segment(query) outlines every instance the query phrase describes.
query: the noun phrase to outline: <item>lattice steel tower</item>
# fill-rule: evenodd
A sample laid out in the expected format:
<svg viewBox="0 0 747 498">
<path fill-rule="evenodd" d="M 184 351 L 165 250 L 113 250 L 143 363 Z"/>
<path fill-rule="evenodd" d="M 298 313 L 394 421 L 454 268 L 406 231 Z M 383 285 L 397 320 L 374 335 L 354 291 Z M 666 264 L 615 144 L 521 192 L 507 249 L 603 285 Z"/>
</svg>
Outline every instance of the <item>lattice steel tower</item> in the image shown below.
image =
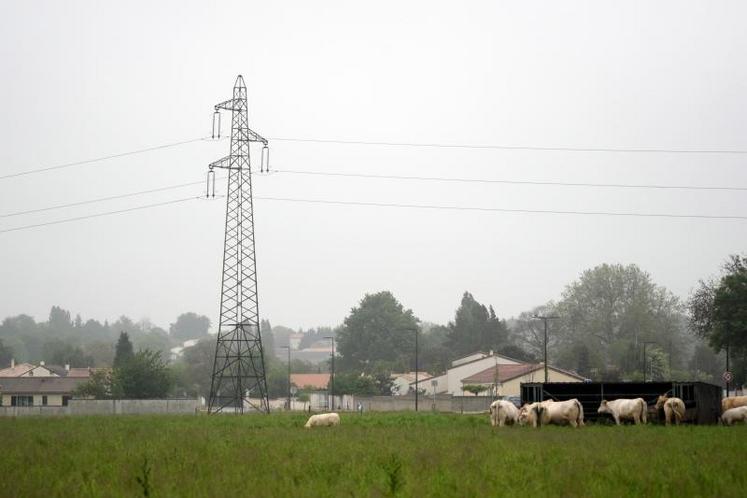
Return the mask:
<svg viewBox="0 0 747 498">
<path fill-rule="evenodd" d="M 220 315 L 208 408 L 209 413 L 228 411 L 243 413 L 246 408 L 269 413 L 264 356 L 260 327 L 257 288 L 252 189 L 252 179 L 250 165 L 250 142 L 262 142 L 261 171 L 264 171 L 265 160 L 269 158 L 268 141 L 248 128 L 247 90 L 241 74 L 236 79 L 232 98 L 216 105 L 213 120 L 213 136 L 220 136 L 220 110 L 232 111 L 232 123 L 229 155 L 209 165 L 208 180 L 208 195 L 214 195 L 215 167 L 228 170 L 225 230 Z"/>
</svg>

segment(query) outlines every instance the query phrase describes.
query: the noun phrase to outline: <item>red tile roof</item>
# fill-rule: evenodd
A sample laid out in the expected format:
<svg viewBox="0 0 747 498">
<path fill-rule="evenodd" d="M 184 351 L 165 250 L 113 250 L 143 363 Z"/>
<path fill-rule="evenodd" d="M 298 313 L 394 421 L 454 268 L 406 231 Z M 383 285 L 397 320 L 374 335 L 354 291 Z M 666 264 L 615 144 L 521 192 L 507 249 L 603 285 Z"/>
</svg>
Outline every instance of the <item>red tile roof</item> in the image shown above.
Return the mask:
<svg viewBox="0 0 747 498">
<path fill-rule="evenodd" d="M 466 384 L 490 384 L 496 381 L 496 368 L 497 370 L 497 378 L 498 382 L 504 382 L 510 379 L 524 375 L 540 368 L 540 364 L 532 364 L 522 363 L 513 365 L 499 365 L 490 367 L 462 380 Z"/>
<path fill-rule="evenodd" d="M 330 379 L 330 373 L 317 373 L 315 374 L 291 374 L 291 384 L 301 389 L 309 387 L 319 390 L 323 390 L 326 389 Z"/>
</svg>

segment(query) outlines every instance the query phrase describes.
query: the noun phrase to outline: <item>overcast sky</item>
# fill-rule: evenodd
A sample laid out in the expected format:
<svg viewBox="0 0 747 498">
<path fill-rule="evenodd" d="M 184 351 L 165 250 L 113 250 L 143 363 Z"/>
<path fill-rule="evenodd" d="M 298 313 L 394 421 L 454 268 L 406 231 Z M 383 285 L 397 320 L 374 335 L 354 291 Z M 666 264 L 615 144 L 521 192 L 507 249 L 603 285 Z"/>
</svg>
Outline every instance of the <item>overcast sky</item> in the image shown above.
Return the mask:
<svg viewBox="0 0 747 498">
<path fill-rule="evenodd" d="M 747 187 L 747 155 L 544 151 L 327 144 L 282 141 L 278 138 L 549 147 L 747 150 L 747 3 L 740 1 L 663 1 L 409 2 L 179 2 L 3 2 L 0 11 L 0 176 L 210 135 L 212 105 L 230 97 L 236 74 L 243 74 L 248 88 L 250 127 L 271 140 L 272 167 L 278 170 L 559 182 Z M 635 263 L 680 297 L 686 298 L 699 279 L 714 274 L 727 256 L 747 249 L 747 221 L 432 210 L 256 200 L 255 211 L 261 317 L 295 328 L 339 324 L 365 293 L 388 289 L 422 320 L 442 323 L 451 319 L 465 289 L 506 318 L 555 298 L 585 269 L 604 263 Z M 44 321 L 52 304 L 102 321 L 123 314 L 165 326 L 187 310 L 217 319 L 225 205 L 223 199 L 195 201 L 0 234 L 0 317 L 24 313 Z M 746 192 L 604 188 L 413 181 L 278 173 L 255 177 L 255 196 L 266 197 L 562 211 L 626 212 L 747 216 Z M 208 162 L 228 154 L 228 141 L 206 141 L 0 181 L 0 215 L 203 180 Z M 0 230 L 152 204 L 203 194 L 202 184 L 133 197 L 0 219 Z"/>
</svg>

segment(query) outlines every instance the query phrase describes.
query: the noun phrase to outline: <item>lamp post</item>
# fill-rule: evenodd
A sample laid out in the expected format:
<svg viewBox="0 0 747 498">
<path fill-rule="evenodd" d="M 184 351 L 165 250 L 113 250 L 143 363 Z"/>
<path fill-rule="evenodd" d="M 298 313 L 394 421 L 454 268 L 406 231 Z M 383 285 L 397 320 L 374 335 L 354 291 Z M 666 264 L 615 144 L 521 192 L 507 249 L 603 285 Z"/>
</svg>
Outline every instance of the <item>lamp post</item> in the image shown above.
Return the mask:
<svg viewBox="0 0 747 498">
<path fill-rule="evenodd" d="M 548 320 L 561 318 L 558 316 L 542 316 L 535 314 L 531 318 L 542 320 L 544 323 L 544 356 L 544 383 L 548 383 L 548 353 L 547 349 L 548 345 Z"/>
<path fill-rule="evenodd" d="M 418 409 L 419 394 L 418 389 L 419 380 L 418 373 L 419 369 L 418 358 L 418 328 L 416 327 L 414 328 L 415 338 L 415 410 L 417 413 Z"/>
<path fill-rule="evenodd" d="M 291 408 L 291 395 L 292 397 L 291 388 L 291 349 L 290 345 L 288 346 L 283 347 L 286 348 L 288 352 L 288 409 L 290 412 Z"/>
<path fill-rule="evenodd" d="M 646 383 L 647 379 L 646 371 L 647 361 L 646 349 L 648 344 L 657 344 L 657 342 L 655 341 L 643 341 L 643 382 Z"/>
<path fill-rule="evenodd" d="M 330 387 L 330 394 L 332 410 L 334 410 L 334 386 L 335 364 L 335 338 L 332 336 L 326 336 L 323 338 L 331 340 L 332 344 L 331 368 Z"/>
<path fill-rule="evenodd" d="M 730 367 L 729 362 L 729 346 L 727 343 L 726 348 L 726 372 L 724 373 L 730 372 L 729 367 Z M 729 397 L 730 387 L 730 381 L 728 380 L 728 376 L 725 376 L 726 397 Z"/>
</svg>

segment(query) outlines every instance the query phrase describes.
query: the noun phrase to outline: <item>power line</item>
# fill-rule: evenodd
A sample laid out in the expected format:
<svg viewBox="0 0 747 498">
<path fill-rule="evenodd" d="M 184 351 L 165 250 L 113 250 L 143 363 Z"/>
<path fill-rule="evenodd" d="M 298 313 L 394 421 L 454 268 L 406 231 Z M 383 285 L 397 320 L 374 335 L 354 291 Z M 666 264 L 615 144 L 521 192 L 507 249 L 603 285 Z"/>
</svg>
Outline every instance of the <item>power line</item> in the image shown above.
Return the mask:
<svg viewBox="0 0 747 498">
<path fill-rule="evenodd" d="M 710 215 L 688 214 L 618 212 L 593 211 L 549 210 L 516 209 L 510 208 L 491 208 L 471 206 L 455 206 L 391 203 L 355 201 L 346 201 L 256 196 L 253 199 L 272 201 L 304 203 L 331 205 L 350 205 L 354 206 L 441 210 L 491 212 L 530 214 L 576 215 L 595 216 L 630 217 L 719 220 L 747 220 L 747 216 L 731 215 Z M 44 223 L 15 227 L 10 229 L 0 230 L 0 233 L 5 233 L 58 224 L 123 213 L 185 202 L 191 200 L 205 200 L 201 196 L 199 197 L 189 197 L 165 202 L 133 207 L 126 209 L 70 218 Z M 215 198 L 225 197 L 221 195 Z"/>
<path fill-rule="evenodd" d="M 622 212 L 547 210 L 516 209 L 506 208 L 491 208 L 467 206 L 455 206 L 408 204 L 353 201 L 346 201 L 269 197 L 254 196 L 255 199 L 274 201 L 310 203 L 334 205 L 348 205 L 372 207 L 408 208 L 421 209 L 468 211 L 539 214 L 577 215 L 628 217 L 668 218 L 685 219 L 739 220 L 747 220 L 747 216 L 727 215 L 706 215 L 688 214 L 684 215 L 664 213 L 642 213 Z"/>
<path fill-rule="evenodd" d="M 210 137 L 201 137 L 193 139 L 170 143 L 129 151 L 73 162 L 60 164 L 41 168 L 22 171 L 6 175 L 0 176 L 0 180 L 18 177 L 38 173 L 67 168 L 118 158 L 158 150 L 170 148 L 205 140 L 210 140 Z"/>
<path fill-rule="evenodd" d="M 647 189 L 694 190 L 737 191 L 747 191 L 747 187 L 705 186 L 683 185 L 643 184 L 615 184 L 580 182 L 563 182 L 541 181 L 512 180 L 442 177 L 418 176 L 369 174 L 312 171 L 304 170 L 277 170 L 273 172 L 282 173 L 304 175 L 374 179 L 406 180 L 419 181 L 448 182 L 494 184 L 530 185 L 535 186 L 552 186 L 575 187 L 606 188 Z"/>
<path fill-rule="evenodd" d="M 511 150 L 542 151 L 577 152 L 585 152 L 594 153 L 599 152 L 622 153 L 655 153 L 678 154 L 747 154 L 747 150 L 739 149 L 683 149 L 649 148 L 581 147 L 520 146 L 481 144 L 462 144 L 399 142 L 352 140 L 322 139 L 275 137 L 271 137 L 270 140 L 280 141 L 331 144 L 359 145 L 376 146 L 409 147 L 434 148 L 478 149 Z"/>
<path fill-rule="evenodd" d="M 540 151 L 581 152 L 638 153 L 698 154 L 747 154 L 747 150 L 741 149 L 677 149 L 655 148 L 575 147 L 519 146 L 484 144 L 461 144 L 397 142 L 354 140 L 322 139 L 275 137 L 270 140 L 290 142 L 377 146 L 439 148 L 489 150 L 517 150 Z M 206 136 L 177 142 L 169 143 L 83 160 L 23 171 L 0 176 L 0 180 L 83 165 L 157 150 L 175 147 L 201 141 L 221 140 L 228 137 L 216 138 Z"/>
<path fill-rule="evenodd" d="M 181 203 L 188 201 L 203 199 L 200 197 L 195 196 L 168 201 L 145 205 L 119 210 L 100 213 L 95 214 L 63 219 L 50 222 L 27 225 L 1 230 L 0 233 L 5 233 L 12 232 L 34 228 L 66 223 L 88 219 L 112 215 L 163 206 Z"/>
<path fill-rule="evenodd" d="M 537 186 L 551 186 L 597 188 L 661 189 L 707 191 L 711 190 L 720 191 L 747 191 L 747 187 L 703 186 L 695 186 L 651 184 L 613 184 L 591 183 L 576 183 L 541 181 L 506 180 L 471 178 L 432 177 L 414 176 L 365 174 L 300 170 L 274 170 L 270 174 L 280 173 L 329 177 L 348 177 L 370 179 L 380 179 L 414 181 L 455 182 L 490 184 L 511 184 Z M 5 218 L 108 201 L 182 188 L 203 184 L 205 181 L 196 181 L 134 192 L 46 207 L 0 214 L 0 218 Z M 215 180 L 222 180 L 226 177 L 220 177 Z"/>
<path fill-rule="evenodd" d="M 41 212 L 89 204 L 125 198 L 158 192 L 171 190 L 206 183 L 203 181 L 196 182 L 192 182 L 162 187 L 153 189 L 99 198 L 64 204 L 8 213 L 4 214 L 0 214 L 0 218 L 10 217 Z"/>
</svg>

